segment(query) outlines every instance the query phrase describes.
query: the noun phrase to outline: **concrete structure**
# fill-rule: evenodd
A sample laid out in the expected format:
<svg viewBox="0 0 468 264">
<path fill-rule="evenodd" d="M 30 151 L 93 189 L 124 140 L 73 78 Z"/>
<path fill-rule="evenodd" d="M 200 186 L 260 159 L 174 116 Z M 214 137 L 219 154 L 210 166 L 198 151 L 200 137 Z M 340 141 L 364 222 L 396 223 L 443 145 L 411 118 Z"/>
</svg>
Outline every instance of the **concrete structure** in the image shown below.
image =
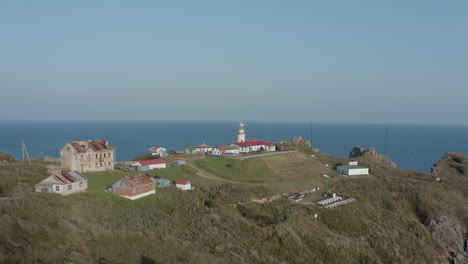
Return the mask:
<svg viewBox="0 0 468 264">
<path fill-rule="evenodd" d="M 176 164 L 180 166 L 185 165 L 186 165 L 187 161 L 186 163 L 186 160 L 178 160 L 177 159 Z"/>
<path fill-rule="evenodd" d="M 176 181 L 176 188 L 178 188 L 182 190 L 190 190 L 192 189 L 191 184 L 191 182 L 187 180 L 183 179 L 181 179 Z"/>
<path fill-rule="evenodd" d="M 131 177 L 126 177 L 120 180 L 113 184 L 111 189 L 111 193 L 117 195 L 133 200 L 149 195 L 154 194 L 157 183 L 150 175 L 146 174 L 141 174 Z"/>
<path fill-rule="evenodd" d="M 365 167 L 359 166 L 357 161 L 352 161 L 347 164 L 349 165 L 341 165 L 337 167 L 337 171 L 338 173 L 351 176 L 356 175 L 368 175 L 369 173 L 369 169 Z"/>
<path fill-rule="evenodd" d="M 246 141 L 245 128 L 243 123 L 241 121 L 238 127 L 237 142 L 241 143 Z"/>
<path fill-rule="evenodd" d="M 74 141 L 66 144 L 61 151 L 61 166 L 63 170 L 84 172 L 107 171 L 114 169 L 115 157 L 115 150 L 110 145 L 108 141 L 95 141 L 90 140 L 86 141 Z"/>
<path fill-rule="evenodd" d="M 318 205 L 322 205 L 323 206 L 334 203 L 343 199 L 342 198 L 341 196 L 337 196 L 334 192 L 333 194 L 334 195 L 330 198 L 322 200 L 317 202 Z"/>
<path fill-rule="evenodd" d="M 72 194 L 74 193 L 83 192 L 87 190 L 87 177 L 76 171 L 69 172 L 62 174 L 55 174 L 48 177 L 39 183 L 35 185 L 35 191 L 37 192 L 54 193 L 58 193 L 64 195 Z"/>
<path fill-rule="evenodd" d="M 170 186 L 171 185 L 171 181 L 167 179 L 157 179 L 155 180 L 157 184 L 158 189 L 159 188 L 165 188 Z"/>
<path fill-rule="evenodd" d="M 47 172 L 49 175 L 60 174 L 62 173 L 62 168 L 60 166 L 54 165 L 47 165 L 46 168 Z"/>
<path fill-rule="evenodd" d="M 162 157 L 160 158 L 166 157 L 167 153 L 165 148 L 161 147 L 153 147 L 149 149 L 149 150 L 151 154 L 151 155 L 156 156 Z"/>
<path fill-rule="evenodd" d="M 212 155 L 220 156 L 223 155 L 235 155 L 239 154 L 240 149 L 238 145 L 232 144 L 230 145 L 218 146 L 214 147 L 212 151 Z"/>
<path fill-rule="evenodd" d="M 165 160 L 160 158 L 156 159 L 138 161 L 132 164 L 132 166 L 137 167 L 138 167 L 139 170 L 144 169 L 146 168 L 142 168 L 140 169 L 140 167 L 148 167 L 149 170 L 156 169 L 166 168 L 167 166 L 167 164 Z"/>
</svg>

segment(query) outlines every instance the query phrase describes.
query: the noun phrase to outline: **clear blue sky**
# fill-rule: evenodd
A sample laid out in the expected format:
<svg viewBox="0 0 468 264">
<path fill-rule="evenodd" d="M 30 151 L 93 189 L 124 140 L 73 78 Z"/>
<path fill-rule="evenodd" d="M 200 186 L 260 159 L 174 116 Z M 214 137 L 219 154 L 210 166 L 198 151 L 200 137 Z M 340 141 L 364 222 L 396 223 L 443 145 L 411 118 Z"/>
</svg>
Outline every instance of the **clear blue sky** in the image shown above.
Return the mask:
<svg viewBox="0 0 468 264">
<path fill-rule="evenodd" d="M 357 122 L 362 123 L 435 123 L 468 124 L 468 1 L 432 1 L 428 0 L 362 1 L 202 1 L 16 1 L 0 1 L 0 120 L 195 120 Z"/>
</svg>

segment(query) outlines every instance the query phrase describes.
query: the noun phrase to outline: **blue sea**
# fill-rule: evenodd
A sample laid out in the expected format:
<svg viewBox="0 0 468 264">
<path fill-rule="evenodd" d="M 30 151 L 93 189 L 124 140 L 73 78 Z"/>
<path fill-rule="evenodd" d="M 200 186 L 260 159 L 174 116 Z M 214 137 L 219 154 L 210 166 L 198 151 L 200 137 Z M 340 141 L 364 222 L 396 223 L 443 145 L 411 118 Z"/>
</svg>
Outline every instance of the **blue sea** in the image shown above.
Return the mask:
<svg viewBox="0 0 468 264">
<path fill-rule="evenodd" d="M 238 122 L 174 122 L 152 121 L 0 121 L 0 151 L 7 152 L 16 159 L 21 159 L 21 138 L 24 138 L 30 157 L 59 157 L 61 148 L 68 142 L 75 140 L 99 139 L 108 140 L 117 149 L 116 160 L 121 161 L 131 160 L 147 151 L 151 146 L 162 146 L 170 150 L 183 150 L 186 146 L 204 143 L 215 145 L 229 144 L 236 140 Z M 341 124 L 319 123 L 293 123 L 279 122 L 275 123 L 257 122 L 245 122 L 247 138 L 256 138 L 268 141 L 274 141 L 289 140 L 293 137 L 301 136 L 309 140 L 312 136 L 313 146 L 319 149 L 323 153 L 343 157 L 347 157 L 354 145 L 365 147 L 375 147 L 380 153 L 385 153 L 385 125 L 373 124 Z M 428 172 L 434 163 L 441 159 L 446 152 L 457 152 L 468 156 L 468 126 L 424 125 L 388 125 L 387 132 L 387 155 L 402 168 Z"/>
</svg>

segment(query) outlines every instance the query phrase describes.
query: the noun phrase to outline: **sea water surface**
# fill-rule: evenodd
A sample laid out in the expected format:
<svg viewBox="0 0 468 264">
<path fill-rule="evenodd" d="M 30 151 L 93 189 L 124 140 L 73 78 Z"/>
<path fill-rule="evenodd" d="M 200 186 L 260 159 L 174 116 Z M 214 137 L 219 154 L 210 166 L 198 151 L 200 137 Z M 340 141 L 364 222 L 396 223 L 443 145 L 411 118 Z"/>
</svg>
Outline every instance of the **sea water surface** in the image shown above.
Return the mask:
<svg viewBox="0 0 468 264">
<path fill-rule="evenodd" d="M 147 152 L 150 147 L 161 146 L 171 150 L 183 150 L 187 146 L 204 143 L 212 145 L 220 145 L 233 143 L 236 139 L 238 122 L 180 122 L 146 121 L 0 121 L 0 151 L 7 152 L 16 159 L 21 159 L 21 139 L 24 138 L 30 157 L 59 157 L 61 148 L 68 142 L 75 140 L 108 140 L 117 150 L 116 157 L 117 161 L 127 161 Z M 313 146 L 326 154 L 347 157 L 354 145 L 365 147 L 374 147 L 381 153 L 385 153 L 385 125 L 379 124 L 340 124 L 318 123 L 296 123 L 278 122 L 274 123 L 258 122 L 245 122 L 247 138 L 256 138 L 267 141 L 274 141 L 289 140 L 293 137 L 302 137 L 309 140 L 312 136 Z M 387 155 L 401 168 L 428 172 L 434 163 L 441 159 L 446 152 L 457 152 L 468 156 L 468 126 L 426 125 L 387 125 Z"/>
</svg>

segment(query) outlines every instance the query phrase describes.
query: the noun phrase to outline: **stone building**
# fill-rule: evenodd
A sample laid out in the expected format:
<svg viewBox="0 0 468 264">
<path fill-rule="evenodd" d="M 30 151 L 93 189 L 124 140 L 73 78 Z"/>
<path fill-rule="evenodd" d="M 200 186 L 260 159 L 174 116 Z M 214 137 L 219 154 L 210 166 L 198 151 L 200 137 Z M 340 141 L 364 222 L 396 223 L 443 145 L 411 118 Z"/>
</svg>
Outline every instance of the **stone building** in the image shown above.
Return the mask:
<svg viewBox="0 0 468 264">
<path fill-rule="evenodd" d="M 88 172 L 105 171 L 113 170 L 115 161 L 115 149 L 111 146 L 110 146 L 108 141 L 101 141 L 103 140 L 95 141 L 90 140 L 86 141 L 75 141 L 67 143 L 61 150 L 61 166 L 63 170 L 70 171 Z"/>
</svg>

